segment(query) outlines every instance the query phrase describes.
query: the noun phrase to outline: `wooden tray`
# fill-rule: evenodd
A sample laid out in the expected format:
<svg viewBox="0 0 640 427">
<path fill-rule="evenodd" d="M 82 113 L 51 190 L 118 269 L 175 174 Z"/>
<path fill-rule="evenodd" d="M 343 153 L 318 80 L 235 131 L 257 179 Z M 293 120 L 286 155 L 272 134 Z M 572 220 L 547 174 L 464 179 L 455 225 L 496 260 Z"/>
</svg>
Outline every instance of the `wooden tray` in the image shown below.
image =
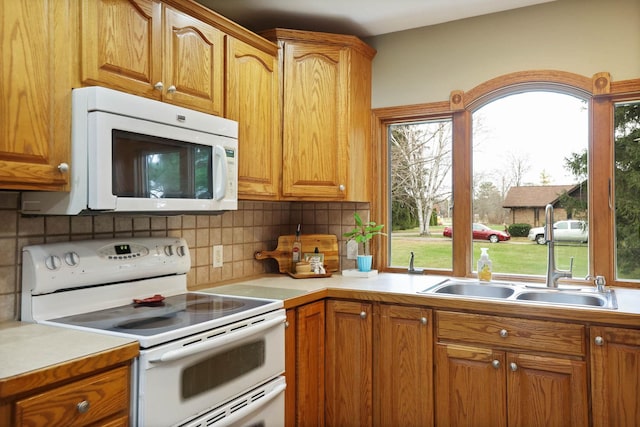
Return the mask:
<svg viewBox="0 0 640 427">
<path fill-rule="evenodd" d="M 309 273 L 293 273 L 287 270 L 287 274 L 292 277 L 296 279 L 318 278 L 331 277 L 332 273 L 319 274 Z"/>
<path fill-rule="evenodd" d="M 302 245 L 302 253 L 312 253 L 317 247 L 319 252 L 324 254 L 324 265 L 327 273 L 335 272 L 339 270 L 339 256 L 337 236 L 325 234 L 309 234 L 300 236 L 300 240 Z M 291 250 L 295 239 L 295 235 L 283 235 L 278 238 L 278 243 L 276 249 L 272 251 L 260 251 L 255 253 L 255 259 L 261 260 L 261 259 L 275 258 L 279 265 L 279 272 L 284 273 L 292 272 L 293 270 L 291 263 L 292 254 Z"/>
</svg>

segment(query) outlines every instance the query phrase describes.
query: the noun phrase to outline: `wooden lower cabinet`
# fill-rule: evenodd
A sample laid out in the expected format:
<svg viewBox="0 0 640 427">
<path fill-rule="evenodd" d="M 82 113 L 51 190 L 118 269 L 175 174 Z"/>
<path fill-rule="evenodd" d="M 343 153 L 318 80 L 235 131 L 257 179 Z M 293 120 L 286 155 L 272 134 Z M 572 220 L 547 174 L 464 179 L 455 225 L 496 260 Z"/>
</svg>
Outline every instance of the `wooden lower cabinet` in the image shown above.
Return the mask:
<svg viewBox="0 0 640 427">
<path fill-rule="evenodd" d="M 326 426 L 372 426 L 372 377 L 373 373 L 372 350 L 372 335 L 373 327 L 372 304 L 363 302 L 353 301 L 328 300 L 326 310 L 326 347 L 325 364 Z"/>
<path fill-rule="evenodd" d="M 323 300 L 304 305 L 294 309 L 289 309 L 287 313 L 288 326 L 285 333 L 285 373 L 287 384 L 285 404 L 285 426 L 306 426 L 313 427 L 325 425 L 325 394 L 324 383 L 325 361 L 325 304 Z"/>
<path fill-rule="evenodd" d="M 374 348 L 374 425 L 378 427 L 410 426 L 421 427 L 433 426 L 433 389 L 432 385 L 433 359 L 432 311 L 424 308 L 384 304 L 380 304 L 377 308 L 374 318 L 375 341 Z"/>
<path fill-rule="evenodd" d="M 610 327 L 590 327 L 591 378 L 593 427 L 628 427 L 640 425 L 640 330 L 635 330 Z"/>
<path fill-rule="evenodd" d="M 589 426 L 587 364 L 585 360 L 584 326 L 566 323 L 443 311 L 437 313 L 437 338 L 435 364 L 436 425 L 440 426 L 538 426 L 542 427 Z"/>
</svg>

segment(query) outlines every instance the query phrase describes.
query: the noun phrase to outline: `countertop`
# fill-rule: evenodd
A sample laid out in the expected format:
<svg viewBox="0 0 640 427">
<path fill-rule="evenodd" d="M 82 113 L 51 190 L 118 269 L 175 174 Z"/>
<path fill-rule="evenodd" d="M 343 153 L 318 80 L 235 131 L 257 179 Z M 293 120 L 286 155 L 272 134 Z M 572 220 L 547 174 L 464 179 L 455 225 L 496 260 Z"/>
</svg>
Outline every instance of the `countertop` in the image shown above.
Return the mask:
<svg viewBox="0 0 640 427">
<path fill-rule="evenodd" d="M 284 300 L 284 308 L 291 308 L 326 297 L 345 298 L 413 305 L 421 305 L 434 308 L 504 314 L 530 318 L 549 318 L 570 320 L 584 322 L 588 324 L 607 324 L 640 328 L 640 289 L 614 288 L 617 296 L 618 310 L 589 307 L 582 307 L 520 301 L 508 301 L 418 293 L 446 280 L 448 277 L 436 275 L 415 275 L 392 273 L 381 273 L 376 276 L 368 278 L 348 277 L 338 274 L 323 278 L 296 279 L 284 274 L 273 274 L 239 282 L 197 289 L 197 291 L 233 295 Z"/>
<path fill-rule="evenodd" d="M 128 339 L 101 334 L 26 322 L 9 321 L 0 323 L 0 399 L 18 391 L 15 385 L 24 383 L 24 376 L 45 370 L 65 368 L 63 364 L 70 362 L 83 360 L 92 355 L 101 355 L 107 352 L 118 349 L 127 349 L 122 353 L 128 357 L 136 357 L 138 346 L 137 341 Z M 64 375 L 81 375 L 86 373 L 83 367 L 66 367 Z M 59 379 L 49 375 L 49 381 L 54 382 Z M 40 383 L 31 383 L 31 385 L 47 385 Z M 109 360 L 115 363 L 115 357 Z M 135 343 L 135 350 L 131 345 Z"/>
</svg>

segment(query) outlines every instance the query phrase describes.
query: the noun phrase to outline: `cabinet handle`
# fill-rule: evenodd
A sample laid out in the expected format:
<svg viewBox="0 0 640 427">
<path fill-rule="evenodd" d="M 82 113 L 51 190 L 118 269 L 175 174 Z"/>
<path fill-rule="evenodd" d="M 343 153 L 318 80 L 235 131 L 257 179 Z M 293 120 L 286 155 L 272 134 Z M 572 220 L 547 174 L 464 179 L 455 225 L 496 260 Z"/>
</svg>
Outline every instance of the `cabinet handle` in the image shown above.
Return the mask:
<svg viewBox="0 0 640 427">
<path fill-rule="evenodd" d="M 363 310 L 360 314 L 360 316 L 363 320 L 364 319 L 367 317 L 367 313 L 364 311 Z"/>
<path fill-rule="evenodd" d="M 426 325 L 427 325 L 428 321 L 426 317 L 422 317 L 420 320 L 421 324 Z"/>
<path fill-rule="evenodd" d="M 596 336 L 598 337 L 595 337 L 594 341 L 596 345 L 600 346 L 604 345 L 604 339 L 600 336 Z"/>
<path fill-rule="evenodd" d="M 508 331 L 505 329 L 501 329 L 499 333 L 501 337 L 505 338 L 508 337 Z"/>
<path fill-rule="evenodd" d="M 83 400 L 77 404 L 77 409 L 79 413 L 84 413 L 88 412 L 89 408 L 90 408 L 90 404 L 87 400 Z"/>
<path fill-rule="evenodd" d="M 177 89 L 176 89 L 175 85 L 171 85 L 167 90 L 167 93 L 175 93 Z"/>
<path fill-rule="evenodd" d="M 160 81 L 161 82 L 157 82 L 154 86 L 154 89 L 160 91 L 162 91 L 164 87 L 163 83 Z"/>
<path fill-rule="evenodd" d="M 516 363 L 512 362 L 510 364 L 510 368 L 513 372 L 517 371 L 518 367 Z"/>
<path fill-rule="evenodd" d="M 289 321 L 285 321 L 285 328 L 289 328 L 290 324 Z"/>
<path fill-rule="evenodd" d="M 500 361 L 496 359 L 492 361 L 492 366 L 497 369 L 500 367 Z"/>
<path fill-rule="evenodd" d="M 65 173 L 69 171 L 69 166 L 68 164 L 63 162 L 64 163 L 60 163 L 57 167 L 58 171 L 62 173 Z"/>
<path fill-rule="evenodd" d="M 339 188 L 340 191 L 345 191 L 345 185 L 341 184 L 340 184 L 338 188 Z"/>
</svg>

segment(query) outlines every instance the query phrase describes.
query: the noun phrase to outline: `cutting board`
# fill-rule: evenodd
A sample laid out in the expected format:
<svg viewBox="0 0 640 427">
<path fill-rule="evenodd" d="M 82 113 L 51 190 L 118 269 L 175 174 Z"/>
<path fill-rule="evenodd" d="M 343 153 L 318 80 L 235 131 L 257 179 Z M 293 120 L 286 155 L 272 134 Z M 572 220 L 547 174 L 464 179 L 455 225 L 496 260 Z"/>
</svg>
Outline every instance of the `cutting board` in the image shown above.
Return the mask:
<svg viewBox="0 0 640 427">
<path fill-rule="evenodd" d="M 314 253 L 316 246 L 319 252 L 324 254 L 324 264 L 327 272 L 334 272 L 339 270 L 339 256 L 337 236 L 326 234 L 308 234 L 306 235 L 301 235 L 300 239 L 302 247 L 302 254 L 307 253 Z M 271 251 L 260 251 L 255 253 L 255 259 L 261 260 L 261 259 L 275 258 L 279 265 L 279 271 L 284 274 L 293 270 L 291 264 L 292 254 L 291 250 L 295 239 L 295 235 L 283 235 L 278 237 L 278 243 L 276 249 Z"/>
</svg>

